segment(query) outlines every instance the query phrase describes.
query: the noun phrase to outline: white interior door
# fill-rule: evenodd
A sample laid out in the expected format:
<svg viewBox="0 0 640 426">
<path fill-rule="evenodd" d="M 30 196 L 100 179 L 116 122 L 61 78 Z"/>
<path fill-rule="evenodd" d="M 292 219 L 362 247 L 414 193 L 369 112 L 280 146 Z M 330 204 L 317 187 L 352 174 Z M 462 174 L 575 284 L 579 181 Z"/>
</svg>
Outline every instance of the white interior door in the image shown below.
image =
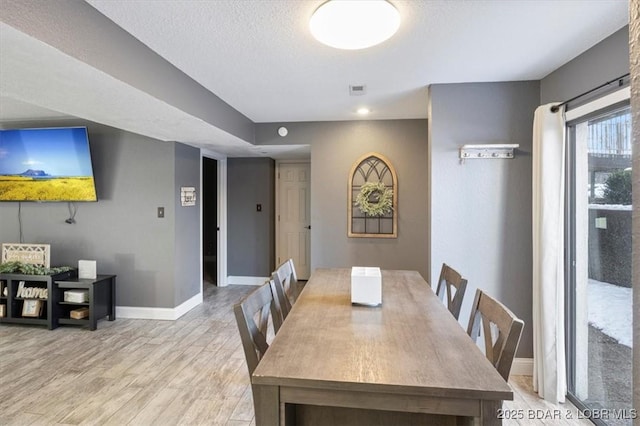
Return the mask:
<svg viewBox="0 0 640 426">
<path fill-rule="evenodd" d="M 278 199 L 277 224 L 277 265 L 289 258 L 293 259 L 298 279 L 309 279 L 310 272 L 310 163 L 278 163 L 278 190 L 277 195 Z"/>
</svg>

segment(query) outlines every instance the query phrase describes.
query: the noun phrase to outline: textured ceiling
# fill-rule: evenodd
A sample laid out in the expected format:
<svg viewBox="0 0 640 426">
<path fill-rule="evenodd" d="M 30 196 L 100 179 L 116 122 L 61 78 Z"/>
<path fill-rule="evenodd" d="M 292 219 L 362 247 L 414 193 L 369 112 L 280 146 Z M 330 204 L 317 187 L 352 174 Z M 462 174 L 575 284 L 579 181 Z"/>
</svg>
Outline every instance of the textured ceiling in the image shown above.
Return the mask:
<svg viewBox="0 0 640 426">
<path fill-rule="evenodd" d="M 215 122 L 206 106 L 197 111 L 184 98 L 176 103 L 161 95 L 187 93 L 166 67 L 156 75 L 147 74 L 151 63 L 137 57 L 137 62 L 113 49 L 95 50 L 98 43 L 78 43 L 78 37 L 111 40 L 110 46 L 132 46 L 125 31 L 141 42 L 140 48 L 152 51 L 200 85 L 215 95 L 255 123 L 363 119 L 354 113 L 359 106 L 368 106 L 372 111 L 368 119 L 424 118 L 427 114 L 426 88 L 431 84 L 445 83 L 538 80 L 624 26 L 628 20 L 628 2 L 623 0 L 445 1 L 392 0 L 403 19 L 398 33 L 381 45 L 361 51 L 342 51 L 324 46 L 311 38 L 307 23 L 313 11 L 323 1 L 271 0 L 165 0 L 87 0 L 87 4 L 68 1 L 2 0 L 0 8 L 0 124 L 28 120 L 78 117 L 163 140 L 179 141 L 231 156 L 273 155 L 276 159 L 309 154 L 308 147 L 255 147 L 245 138 Z M 366 84 L 366 95 L 349 97 L 349 84 Z M 75 13 L 76 24 L 63 25 L 68 16 Z M 160 81 L 172 90 L 157 90 Z"/>
<path fill-rule="evenodd" d="M 355 111 L 360 104 L 369 106 L 372 112 L 371 118 L 426 118 L 426 86 L 435 83 L 538 80 L 625 25 L 628 20 L 628 3 L 624 1 L 543 1 L 435 1 L 393 0 L 403 20 L 399 32 L 384 44 L 361 51 L 343 51 L 324 46 L 313 39 L 308 29 L 308 19 L 321 1 L 262 0 L 168 1 L 87 0 L 91 5 L 232 106 L 256 122 L 347 120 L 356 118 Z M 348 96 L 348 84 L 366 84 L 368 94 L 357 98 Z"/>
</svg>

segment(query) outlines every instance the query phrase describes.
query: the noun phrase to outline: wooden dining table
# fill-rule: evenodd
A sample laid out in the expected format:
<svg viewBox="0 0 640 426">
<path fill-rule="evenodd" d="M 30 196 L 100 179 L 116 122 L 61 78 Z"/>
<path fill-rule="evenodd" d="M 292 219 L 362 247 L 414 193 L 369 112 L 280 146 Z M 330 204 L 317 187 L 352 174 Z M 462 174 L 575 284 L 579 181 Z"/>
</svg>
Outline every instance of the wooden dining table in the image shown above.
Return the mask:
<svg viewBox="0 0 640 426">
<path fill-rule="evenodd" d="M 382 270 L 382 305 L 374 307 L 352 305 L 350 296 L 351 268 L 315 270 L 252 376 L 252 382 L 257 426 L 271 426 L 281 424 L 312 425 L 359 424 L 366 425 L 467 424 L 473 422 L 485 425 L 501 424 L 499 413 L 503 400 L 513 400 L 512 390 L 431 289 L 417 271 Z"/>
</svg>

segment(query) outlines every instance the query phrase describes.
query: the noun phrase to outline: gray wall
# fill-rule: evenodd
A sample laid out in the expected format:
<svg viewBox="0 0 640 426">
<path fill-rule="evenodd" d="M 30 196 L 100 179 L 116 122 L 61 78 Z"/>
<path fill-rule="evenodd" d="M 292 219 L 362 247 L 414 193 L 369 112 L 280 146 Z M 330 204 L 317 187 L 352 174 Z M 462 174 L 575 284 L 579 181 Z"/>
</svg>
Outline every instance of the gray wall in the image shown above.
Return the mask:
<svg viewBox="0 0 640 426">
<path fill-rule="evenodd" d="M 630 69 L 632 81 L 631 102 L 633 126 L 633 197 L 636 201 L 633 206 L 633 292 L 634 296 L 633 307 L 634 316 L 633 321 L 633 339 L 634 343 L 633 366 L 633 407 L 640 410 L 640 286 L 640 201 L 640 153 L 640 1 L 630 1 L 630 50 L 631 54 Z M 640 417 L 633 421 L 636 426 L 640 425 Z"/>
<path fill-rule="evenodd" d="M 275 164 L 273 160 L 268 158 L 228 158 L 227 163 L 227 199 L 228 217 L 227 221 L 228 233 L 228 275 L 235 276 L 268 277 L 275 268 Z M 262 205 L 262 211 L 258 212 L 256 207 L 258 203 Z"/>
<path fill-rule="evenodd" d="M 629 72 L 629 28 L 625 27 L 553 72 L 541 80 L 541 91 L 540 96 L 541 104 L 553 102 L 562 102 L 594 88 L 606 82 L 621 76 Z"/>
<path fill-rule="evenodd" d="M 177 147 L 175 143 L 163 142 L 105 126 L 80 121 L 48 122 L 6 124 L 2 127 L 51 127 L 79 125 L 88 127 L 99 199 L 98 203 L 76 203 L 78 210 L 75 226 L 64 223 L 69 216 L 67 203 L 22 203 L 24 243 L 51 243 L 52 265 L 77 266 L 78 259 L 96 259 L 99 273 L 117 273 L 117 305 L 123 306 L 172 308 L 195 294 L 193 289 L 200 287 L 199 248 L 199 209 L 194 209 L 196 216 L 182 217 L 182 212 L 177 212 L 176 199 L 179 195 L 174 186 L 183 183 L 182 173 L 189 167 L 199 171 L 199 157 L 192 167 L 193 148 Z M 19 242 L 18 203 L 0 203 L 0 242 Z M 165 219 L 156 218 L 157 206 L 165 206 Z M 197 267 L 181 257 L 193 252 Z M 185 178 L 184 185 L 198 186 L 199 177 L 195 182 Z M 185 236 L 176 236 L 176 230 Z M 185 287 L 178 291 L 174 286 Z"/>
<path fill-rule="evenodd" d="M 532 277 L 531 152 L 533 116 L 539 101 L 539 82 L 515 82 L 437 85 L 431 86 L 429 111 L 430 135 L 431 246 L 429 251 L 431 256 L 430 282 L 436 282 L 443 261 L 450 264 L 469 280 L 467 292 L 460 316 L 461 322 L 466 324 L 476 288 L 480 288 L 499 300 L 526 322 L 518 353 L 519 357 L 532 357 Z M 513 160 L 467 160 L 463 165 L 458 162 L 458 150 L 461 145 L 475 143 L 515 143 L 521 145 Z"/>
<path fill-rule="evenodd" d="M 177 306 L 200 292 L 202 281 L 202 275 L 200 261 L 200 242 L 201 238 L 200 219 L 200 166 L 201 157 L 199 149 L 179 143 L 174 143 L 175 161 L 174 189 L 175 197 L 174 205 L 175 213 L 174 276 L 174 285 L 175 297 L 174 306 Z M 195 187 L 197 196 L 195 206 L 181 206 L 180 187 Z"/>
<path fill-rule="evenodd" d="M 256 124 L 256 140 L 263 144 L 311 144 L 311 270 L 319 267 L 378 266 L 385 268 L 417 270 L 427 279 L 428 238 L 427 231 L 428 219 L 426 186 L 428 178 L 427 159 L 427 120 L 382 120 L 370 121 L 263 124 Z M 398 239 L 347 238 L 347 183 L 350 170 L 354 162 L 363 155 L 370 152 L 377 152 L 387 157 L 395 168 L 398 176 Z M 286 138 L 277 137 L 276 129 L 283 124 L 290 130 Z"/>
</svg>

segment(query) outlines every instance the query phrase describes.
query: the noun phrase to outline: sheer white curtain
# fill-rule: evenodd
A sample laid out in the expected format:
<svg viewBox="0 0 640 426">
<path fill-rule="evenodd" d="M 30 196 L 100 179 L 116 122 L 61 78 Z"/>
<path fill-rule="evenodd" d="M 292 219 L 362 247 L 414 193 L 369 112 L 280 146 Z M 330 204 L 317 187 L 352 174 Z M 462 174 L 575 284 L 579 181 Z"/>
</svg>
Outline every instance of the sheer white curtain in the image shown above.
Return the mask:
<svg viewBox="0 0 640 426">
<path fill-rule="evenodd" d="M 555 113 L 551 111 L 552 103 L 537 108 L 535 112 L 533 134 L 533 260 L 533 328 L 534 360 L 533 383 L 534 389 L 544 399 L 553 403 L 564 402 L 566 391 L 564 285 L 564 234 L 565 202 L 565 124 L 563 108 Z"/>
</svg>

